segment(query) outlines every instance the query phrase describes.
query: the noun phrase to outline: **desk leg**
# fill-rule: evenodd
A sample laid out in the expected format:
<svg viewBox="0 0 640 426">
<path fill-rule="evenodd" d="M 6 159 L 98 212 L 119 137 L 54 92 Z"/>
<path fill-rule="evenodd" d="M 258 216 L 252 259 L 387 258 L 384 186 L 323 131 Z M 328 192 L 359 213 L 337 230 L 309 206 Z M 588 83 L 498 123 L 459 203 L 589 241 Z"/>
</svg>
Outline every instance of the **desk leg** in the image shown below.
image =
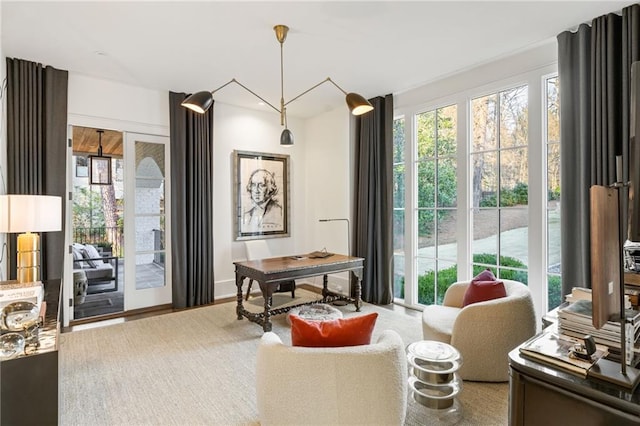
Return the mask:
<svg viewBox="0 0 640 426">
<path fill-rule="evenodd" d="M 325 274 L 323 276 L 323 286 L 322 293 L 323 299 L 321 300 L 325 303 L 326 303 L 328 294 L 328 276 L 329 275 Z"/>
<path fill-rule="evenodd" d="M 244 309 L 243 306 L 242 287 L 245 277 L 241 276 L 240 274 L 236 273 L 237 298 L 237 306 L 236 311 L 238 320 L 241 320 L 243 317 L 242 313 Z"/>
<path fill-rule="evenodd" d="M 363 269 L 359 269 L 354 271 L 353 272 L 356 278 L 355 289 L 355 299 L 354 303 L 356 308 L 356 312 L 360 312 L 361 308 L 361 291 L 362 273 Z"/>
<path fill-rule="evenodd" d="M 264 302 L 264 314 L 263 331 L 266 332 L 272 331 L 272 324 L 270 320 L 271 314 L 271 307 L 273 291 L 278 285 L 274 286 L 267 284 L 259 283 L 261 291 L 263 296 Z"/>
</svg>

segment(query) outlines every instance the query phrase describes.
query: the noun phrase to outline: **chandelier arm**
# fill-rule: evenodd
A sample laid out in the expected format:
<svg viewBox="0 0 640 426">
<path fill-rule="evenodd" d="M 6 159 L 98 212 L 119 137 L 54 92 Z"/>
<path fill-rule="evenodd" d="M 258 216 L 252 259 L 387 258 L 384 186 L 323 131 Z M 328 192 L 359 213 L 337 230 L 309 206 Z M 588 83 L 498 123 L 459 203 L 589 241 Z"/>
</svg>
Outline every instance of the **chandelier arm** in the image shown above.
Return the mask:
<svg viewBox="0 0 640 426">
<path fill-rule="evenodd" d="M 277 112 L 281 114 L 281 111 L 269 102 L 259 95 L 238 81 L 238 80 L 234 78 L 229 81 L 211 92 L 212 94 L 232 83 L 235 83 L 253 95 L 258 98 Z"/>
<path fill-rule="evenodd" d="M 285 106 L 289 104 L 318 87 L 323 84 L 329 81 L 335 85 L 335 83 L 330 79 L 332 78 L 328 77 L 324 80 L 323 80 L 310 88 L 306 90 L 290 100 L 283 104 Z M 346 94 L 340 87 L 336 85 L 336 87 L 337 87 Z"/>
<path fill-rule="evenodd" d="M 331 82 L 334 86 L 344 93 L 345 96 L 349 94 L 348 93 L 338 85 L 329 77 L 328 76 L 327 81 Z"/>
</svg>

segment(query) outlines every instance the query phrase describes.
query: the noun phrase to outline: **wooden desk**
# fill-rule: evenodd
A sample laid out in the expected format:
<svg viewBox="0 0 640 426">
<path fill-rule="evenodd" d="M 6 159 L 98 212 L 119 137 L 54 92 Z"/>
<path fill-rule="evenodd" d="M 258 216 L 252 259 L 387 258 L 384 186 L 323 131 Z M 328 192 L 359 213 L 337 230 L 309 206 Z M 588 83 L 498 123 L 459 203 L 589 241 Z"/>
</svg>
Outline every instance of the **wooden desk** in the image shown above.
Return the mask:
<svg viewBox="0 0 640 426">
<path fill-rule="evenodd" d="M 235 268 L 237 291 L 237 316 L 239 320 L 245 317 L 250 321 L 262 325 L 265 332 L 271 331 L 272 327 L 270 316 L 285 313 L 294 307 L 308 304 L 310 302 L 271 310 L 271 298 L 279 282 L 287 280 L 306 278 L 323 275 L 322 299 L 317 302 L 329 303 L 336 300 L 343 300 L 355 305 L 356 311 L 360 312 L 361 300 L 361 282 L 364 262 L 363 258 L 335 254 L 325 258 L 312 258 L 304 257 L 300 259 L 290 256 L 239 262 L 234 262 Z M 246 310 L 243 305 L 243 294 L 242 289 L 243 283 L 246 278 L 252 279 L 258 282 L 264 299 L 264 311 L 260 313 L 253 313 Z M 354 298 L 348 297 L 332 292 L 328 289 L 328 274 L 344 272 L 351 271 L 357 278 Z"/>
<path fill-rule="evenodd" d="M 539 363 L 520 356 L 519 347 L 509 352 L 509 371 L 510 375 L 509 390 L 509 425 L 579 425 L 583 426 L 596 425 L 640 425 L 640 386 L 632 393 L 608 383 L 591 379 L 585 379 Z"/>
</svg>

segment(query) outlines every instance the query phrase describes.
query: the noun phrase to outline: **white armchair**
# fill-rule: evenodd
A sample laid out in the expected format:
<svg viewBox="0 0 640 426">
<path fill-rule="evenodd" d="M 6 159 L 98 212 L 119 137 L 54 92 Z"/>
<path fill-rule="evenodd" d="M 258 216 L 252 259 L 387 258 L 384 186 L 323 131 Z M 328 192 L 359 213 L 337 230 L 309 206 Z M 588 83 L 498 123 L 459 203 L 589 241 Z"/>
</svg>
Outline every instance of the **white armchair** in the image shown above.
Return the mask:
<svg viewBox="0 0 640 426">
<path fill-rule="evenodd" d="M 286 346 L 274 332 L 267 332 L 262 336 L 257 355 L 257 404 L 261 425 L 402 425 L 405 419 L 407 398 L 407 364 L 403 341 L 397 332 L 387 329 L 379 337 L 375 344 L 356 346 L 323 348 Z"/>
<path fill-rule="evenodd" d="M 458 282 L 451 285 L 445 293 L 443 304 L 426 306 L 423 312 L 423 336 L 425 340 L 434 340 L 450 344 L 461 352 L 463 363 L 458 373 L 464 380 L 499 382 L 508 380 L 508 352 L 534 335 L 536 331 L 536 321 L 534 308 L 529 288 L 522 283 L 510 280 L 503 280 L 507 296 L 502 298 L 471 304 L 463 307 L 464 294 L 470 282 Z"/>
</svg>

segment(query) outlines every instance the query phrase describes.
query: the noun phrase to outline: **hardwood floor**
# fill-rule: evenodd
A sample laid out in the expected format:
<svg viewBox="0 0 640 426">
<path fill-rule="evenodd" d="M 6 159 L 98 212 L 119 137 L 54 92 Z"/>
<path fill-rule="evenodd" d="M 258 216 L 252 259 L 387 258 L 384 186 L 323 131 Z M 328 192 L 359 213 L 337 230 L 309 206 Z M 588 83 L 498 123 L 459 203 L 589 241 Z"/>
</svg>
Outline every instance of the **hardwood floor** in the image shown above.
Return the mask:
<svg viewBox="0 0 640 426">
<path fill-rule="evenodd" d="M 80 320 L 72 321 L 69 327 L 63 327 L 61 331 L 62 333 L 105 326 L 132 321 L 153 316 L 166 314 L 182 310 L 173 308 L 169 305 L 165 305 L 148 309 L 143 309 L 126 313 L 119 313 L 99 316 Z M 380 307 L 411 316 L 421 316 L 421 311 L 394 304 Z M 296 287 L 321 294 L 321 288 L 307 284 L 301 284 Z M 214 304 L 229 303 L 235 303 L 236 296 L 216 300 Z M 189 310 L 194 308 L 185 308 Z"/>
</svg>

